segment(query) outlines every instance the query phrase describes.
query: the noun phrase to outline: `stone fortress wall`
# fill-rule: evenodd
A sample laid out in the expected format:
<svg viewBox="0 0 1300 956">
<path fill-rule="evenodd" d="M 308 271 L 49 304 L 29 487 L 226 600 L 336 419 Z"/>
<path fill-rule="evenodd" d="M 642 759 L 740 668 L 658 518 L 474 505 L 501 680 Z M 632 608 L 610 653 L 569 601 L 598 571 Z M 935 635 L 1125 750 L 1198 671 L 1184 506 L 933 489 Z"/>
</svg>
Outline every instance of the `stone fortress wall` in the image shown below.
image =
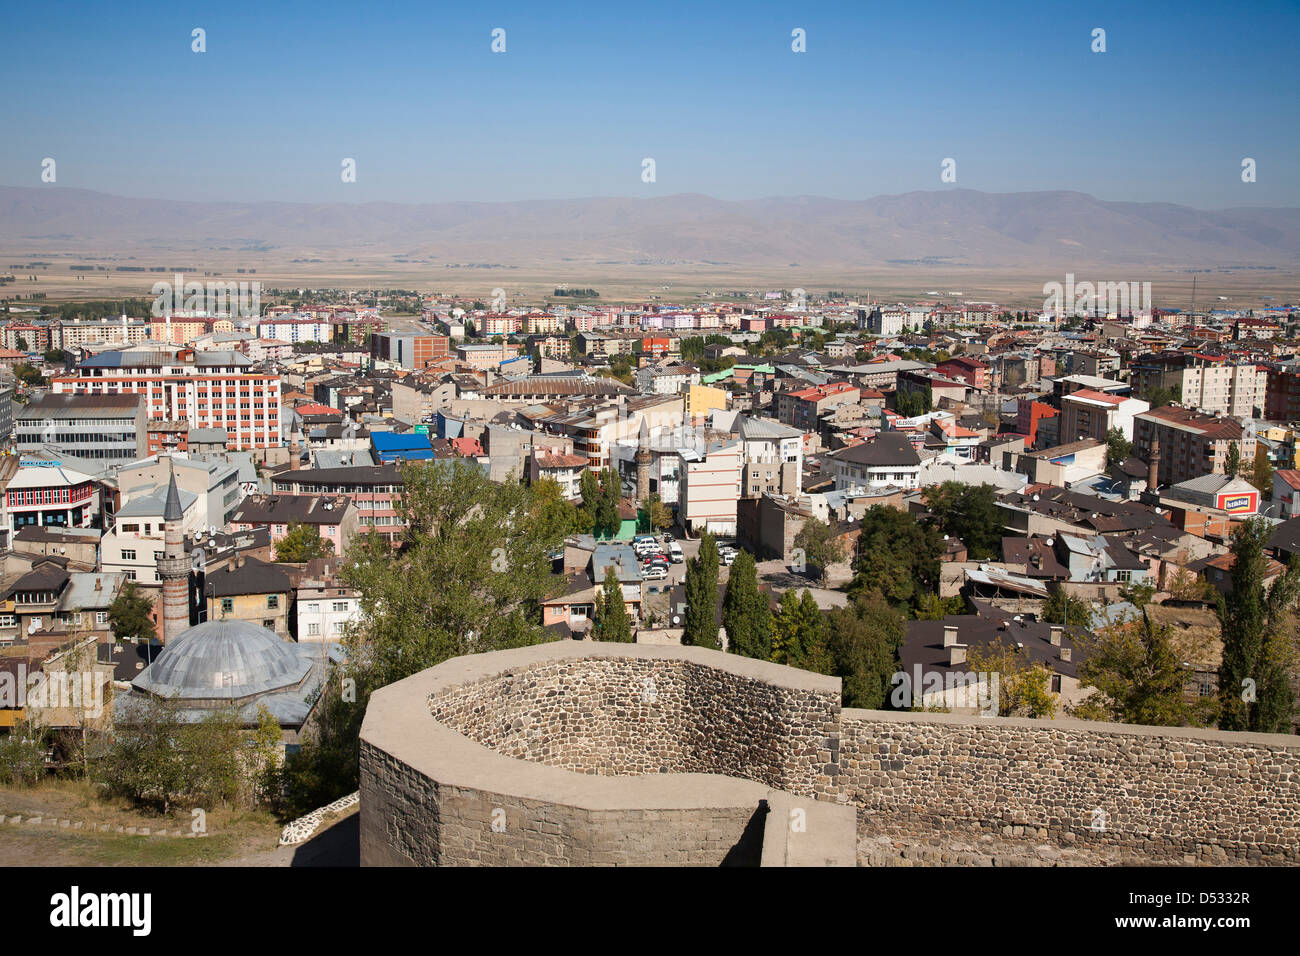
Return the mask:
<svg viewBox="0 0 1300 956">
<path fill-rule="evenodd" d="M 1300 862 L 1300 738 L 1086 723 L 840 709 L 840 680 L 701 648 L 559 642 L 450 660 L 373 694 L 361 735 L 361 847 L 363 864 L 698 864 L 783 865 L 852 863 L 859 833 L 900 832 L 923 837 L 940 830 L 1026 834 L 1064 844 L 1116 846 L 1153 860 Z"/>
</svg>

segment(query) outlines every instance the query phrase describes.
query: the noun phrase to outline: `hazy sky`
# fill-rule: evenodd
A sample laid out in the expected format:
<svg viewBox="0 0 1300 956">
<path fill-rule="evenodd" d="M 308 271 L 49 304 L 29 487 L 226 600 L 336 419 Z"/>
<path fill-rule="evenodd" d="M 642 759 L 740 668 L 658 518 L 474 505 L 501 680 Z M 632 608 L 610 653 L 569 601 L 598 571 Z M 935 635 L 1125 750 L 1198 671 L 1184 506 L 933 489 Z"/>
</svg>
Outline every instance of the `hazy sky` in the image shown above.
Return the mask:
<svg viewBox="0 0 1300 956">
<path fill-rule="evenodd" d="M 1300 78 L 1295 51 L 1300 3 L 1121 2 L 1093 3 L 856 0 L 848 3 L 690 2 L 354 3 L 173 3 L 9 4 L 0 33 L 0 69 L 5 105 L 0 131 L 0 185 L 39 186 L 42 158 L 57 160 L 57 184 L 133 196 L 202 200 L 427 201 L 666 195 L 693 191 L 728 199 L 805 194 L 849 198 L 941 188 L 941 161 L 956 159 L 957 187 L 994 191 L 1075 189 L 1113 200 L 1166 201 L 1211 208 L 1238 205 L 1300 205 Z M 1242 158 L 1257 160 L 1257 182 L 1241 182 Z M 356 159 L 357 182 L 340 182 L 343 158 Z M 207 53 L 191 52 L 194 27 L 206 29 Z M 506 30 L 506 53 L 491 52 L 492 29 Z M 657 182 L 641 182 L 642 159 L 655 159 Z M 791 52 L 794 28 L 806 30 L 807 53 Z M 1092 30 L 1105 28 L 1106 53 L 1092 53 Z"/>
</svg>

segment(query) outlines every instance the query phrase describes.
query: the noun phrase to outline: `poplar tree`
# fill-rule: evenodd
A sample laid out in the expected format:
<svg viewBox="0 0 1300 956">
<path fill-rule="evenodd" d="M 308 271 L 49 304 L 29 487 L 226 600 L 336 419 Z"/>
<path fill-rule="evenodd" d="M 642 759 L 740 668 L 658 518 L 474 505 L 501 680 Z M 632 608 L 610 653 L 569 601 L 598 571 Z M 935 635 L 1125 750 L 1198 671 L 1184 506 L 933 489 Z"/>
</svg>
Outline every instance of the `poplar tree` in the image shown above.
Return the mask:
<svg viewBox="0 0 1300 956">
<path fill-rule="evenodd" d="M 737 555 L 730 569 L 723 602 L 722 621 L 728 635 L 729 651 L 748 657 L 765 660 L 770 658 L 772 651 L 771 640 L 772 636 L 771 617 L 766 596 L 759 590 L 755 560 L 749 552 L 741 550 Z"/>
<path fill-rule="evenodd" d="M 684 587 L 687 605 L 683 638 L 684 644 L 720 649 L 716 611 L 719 558 L 714 537 L 705 531 L 701 537 L 699 553 L 687 563 Z"/>
</svg>

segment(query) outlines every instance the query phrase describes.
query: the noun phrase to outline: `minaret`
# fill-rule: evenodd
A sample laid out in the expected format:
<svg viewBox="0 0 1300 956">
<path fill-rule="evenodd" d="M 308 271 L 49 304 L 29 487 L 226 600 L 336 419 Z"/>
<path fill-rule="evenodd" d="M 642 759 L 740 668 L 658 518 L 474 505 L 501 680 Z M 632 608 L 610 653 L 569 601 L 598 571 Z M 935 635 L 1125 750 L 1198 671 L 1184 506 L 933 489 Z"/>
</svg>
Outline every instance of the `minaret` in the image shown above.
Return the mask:
<svg viewBox="0 0 1300 956">
<path fill-rule="evenodd" d="M 649 488 L 651 456 L 648 419 L 643 416 L 640 424 L 638 450 L 635 456 L 637 482 L 636 489 L 636 498 L 637 504 L 643 504 L 647 502 L 650 494 Z"/>
<path fill-rule="evenodd" d="M 182 528 L 183 516 L 173 465 L 171 465 L 164 514 L 164 548 L 163 557 L 157 559 L 157 569 L 162 586 L 163 642 L 168 643 L 189 627 L 189 562 L 185 555 Z"/>
<path fill-rule="evenodd" d="M 1160 449 L 1158 436 L 1153 436 L 1151 446 L 1147 487 L 1147 491 L 1155 491 L 1159 482 Z"/>
</svg>

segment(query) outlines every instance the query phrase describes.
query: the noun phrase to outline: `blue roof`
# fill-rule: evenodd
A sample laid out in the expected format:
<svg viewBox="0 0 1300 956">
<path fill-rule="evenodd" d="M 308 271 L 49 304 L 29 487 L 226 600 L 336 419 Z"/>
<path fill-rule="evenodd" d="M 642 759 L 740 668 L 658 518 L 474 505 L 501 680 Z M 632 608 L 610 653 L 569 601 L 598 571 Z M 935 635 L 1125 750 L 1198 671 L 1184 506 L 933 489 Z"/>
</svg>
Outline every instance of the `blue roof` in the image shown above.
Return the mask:
<svg viewBox="0 0 1300 956">
<path fill-rule="evenodd" d="M 379 452 L 384 452 L 414 450 L 431 450 L 432 446 L 427 434 L 411 433 L 400 434 L 388 432 L 376 432 L 371 435 L 372 447 Z"/>
</svg>

